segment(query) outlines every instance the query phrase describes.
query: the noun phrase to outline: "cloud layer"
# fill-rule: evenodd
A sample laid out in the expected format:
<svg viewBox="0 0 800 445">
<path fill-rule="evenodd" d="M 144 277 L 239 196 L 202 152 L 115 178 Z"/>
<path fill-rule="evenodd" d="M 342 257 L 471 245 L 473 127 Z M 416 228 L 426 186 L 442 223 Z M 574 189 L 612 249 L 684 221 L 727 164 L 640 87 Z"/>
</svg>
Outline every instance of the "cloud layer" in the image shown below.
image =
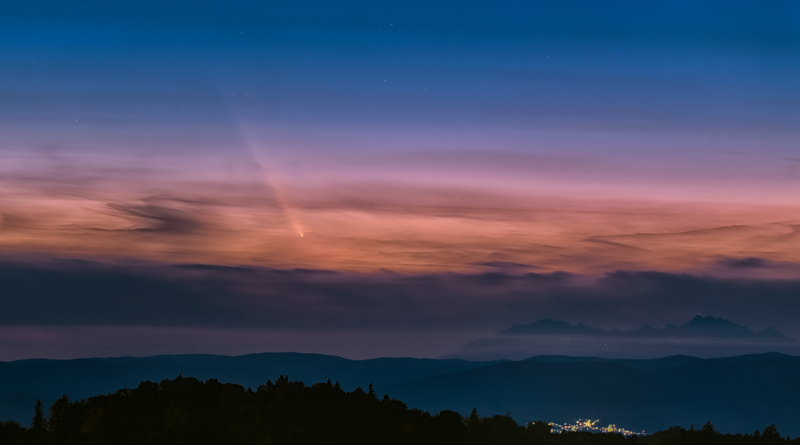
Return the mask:
<svg viewBox="0 0 800 445">
<path fill-rule="evenodd" d="M 655 272 L 610 272 L 599 278 L 562 273 L 528 273 L 517 275 L 505 273 L 397 275 L 392 273 L 352 274 L 321 270 L 226 267 L 202 265 L 105 264 L 80 261 L 57 261 L 40 263 L 3 263 L 0 269 L 4 290 L 0 298 L 2 326 L 156 328 L 306 332 L 339 332 L 460 335 L 472 333 L 476 336 L 548 317 L 597 326 L 622 329 L 636 328 L 645 322 L 658 326 L 681 323 L 700 313 L 727 318 L 758 330 L 771 326 L 799 338 L 800 280 L 723 278 Z"/>
<path fill-rule="evenodd" d="M 96 166 L 88 169 L 80 157 L 65 155 L 52 162 L 33 155 L 25 167 L 6 166 L 0 182 L 6 193 L 0 199 L 0 250 L 8 255 L 44 254 L 91 260 L 130 258 L 159 262 L 311 268 L 372 273 L 385 268 L 406 273 L 477 272 L 491 265 L 519 263 L 539 272 L 567 271 L 579 274 L 598 274 L 615 269 L 721 273 L 708 268 L 722 258 L 757 258 L 774 263 L 800 263 L 799 250 L 788 247 L 800 242 L 800 226 L 794 206 L 721 201 L 657 200 L 608 192 L 591 198 L 571 189 L 526 188 L 520 184 L 503 186 L 492 170 L 474 171 L 442 170 L 454 180 L 403 180 L 400 174 L 377 180 L 366 167 L 341 166 L 356 180 L 325 177 L 327 170 L 310 164 L 303 167 L 310 180 L 246 161 L 249 155 L 243 151 L 229 174 L 216 178 L 201 168 L 208 159 L 187 160 L 179 167 L 176 159 L 143 169 L 119 167 L 104 175 L 87 173 L 130 162 L 129 155 L 94 159 Z M 796 267 L 763 269 L 749 268 L 746 274 L 797 277 Z"/>
</svg>

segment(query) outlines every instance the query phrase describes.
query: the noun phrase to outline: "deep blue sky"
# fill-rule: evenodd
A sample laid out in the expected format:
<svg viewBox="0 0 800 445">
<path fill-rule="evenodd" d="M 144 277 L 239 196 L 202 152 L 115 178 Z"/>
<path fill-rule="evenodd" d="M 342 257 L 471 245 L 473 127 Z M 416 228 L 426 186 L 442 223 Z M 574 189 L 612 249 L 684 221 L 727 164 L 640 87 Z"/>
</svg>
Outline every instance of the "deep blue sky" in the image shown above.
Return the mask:
<svg viewBox="0 0 800 445">
<path fill-rule="evenodd" d="M 213 125 L 213 131 L 223 130 L 235 119 L 260 119 L 304 125 L 315 124 L 453 128 L 479 127 L 491 133 L 493 128 L 661 133 L 684 132 L 733 140 L 743 137 L 759 138 L 778 151 L 789 149 L 786 138 L 797 138 L 800 55 L 799 6 L 794 2 L 534 2 L 197 2 L 12 2 L 1 7 L 4 124 L 50 123 L 74 114 L 89 120 L 128 126 L 132 120 L 152 124 Z"/>
</svg>

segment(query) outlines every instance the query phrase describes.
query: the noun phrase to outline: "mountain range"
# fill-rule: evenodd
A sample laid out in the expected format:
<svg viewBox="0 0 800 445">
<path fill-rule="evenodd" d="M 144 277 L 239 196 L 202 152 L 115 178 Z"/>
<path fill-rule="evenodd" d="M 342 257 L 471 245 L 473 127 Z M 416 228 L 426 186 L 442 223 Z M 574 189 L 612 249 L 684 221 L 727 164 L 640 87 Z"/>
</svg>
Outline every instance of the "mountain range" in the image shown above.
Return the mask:
<svg viewBox="0 0 800 445">
<path fill-rule="evenodd" d="M 472 340 L 460 349 L 445 356 L 449 358 L 457 358 L 471 360 L 491 360 L 502 359 L 523 360 L 529 357 L 543 355 L 595 356 L 646 359 L 677 355 L 688 355 L 708 358 L 780 352 L 789 355 L 800 355 L 800 342 L 770 327 L 757 332 L 744 326 L 722 318 L 699 315 L 678 326 L 668 325 L 663 328 L 654 328 L 647 324 L 638 329 L 626 331 L 615 329 L 607 330 L 582 324 L 574 325 L 550 318 L 537 321 L 527 325 L 519 324 L 492 335 Z"/>
<path fill-rule="evenodd" d="M 705 317 L 699 315 L 679 326 L 669 324 L 663 329 L 650 327 L 647 323 L 637 330 L 622 331 L 615 329 L 607 331 L 600 328 L 586 326 L 582 324 L 574 325 L 549 318 L 537 321 L 528 325 L 518 324 L 500 332 L 499 335 L 507 336 L 514 335 L 582 336 L 605 337 L 654 338 L 728 339 L 743 340 L 793 343 L 797 341 L 785 335 L 771 327 L 757 332 L 746 327 L 724 319 L 710 316 Z"/>
</svg>

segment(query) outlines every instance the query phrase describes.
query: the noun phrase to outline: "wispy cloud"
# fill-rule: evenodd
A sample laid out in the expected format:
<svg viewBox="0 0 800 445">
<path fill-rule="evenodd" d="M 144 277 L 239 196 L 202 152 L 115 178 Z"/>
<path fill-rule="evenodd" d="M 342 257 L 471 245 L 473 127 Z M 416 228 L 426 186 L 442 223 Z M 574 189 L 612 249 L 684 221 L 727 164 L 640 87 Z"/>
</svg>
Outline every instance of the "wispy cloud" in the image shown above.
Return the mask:
<svg viewBox="0 0 800 445">
<path fill-rule="evenodd" d="M 715 204 L 668 203 L 654 207 L 650 202 L 612 198 L 583 200 L 569 194 L 560 196 L 443 185 L 424 186 L 382 182 L 312 184 L 295 183 L 283 199 L 264 186 L 258 172 L 243 166 L 238 178 L 217 181 L 159 177 L 153 182 L 131 182 L 131 188 L 107 178 L 58 178 L 52 183 L 44 176 L 9 182 L 21 192 L 0 197 L 0 246 L 6 252 L 57 252 L 61 255 L 88 258 L 126 257 L 154 261 L 309 268 L 360 271 L 387 269 L 410 272 L 477 271 L 487 267 L 506 269 L 513 264 L 537 266 L 539 271 L 563 270 L 584 274 L 619 268 L 673 271 L 705 270 L 721 257 L 738 258 L 756 257 L 774 262 L 800 262 L 799 253 L 786 247 L 799 240 L 798 224 L 787 218 L 791 209 L 780 207 Z M 297 236 L 301 225 L 304 239 Z"/>
<path fill-rule="evenodd" d="M 123 218 L 130 219 L 133 224 L 131 230 L 174 235 L 188 234 L 194 232 L 201 227 L 201 223 L 188 212 L 180 209 L 150 204 L 138 205 L 112 204 L 109 207 L 119 212 Z"/>
</svg>

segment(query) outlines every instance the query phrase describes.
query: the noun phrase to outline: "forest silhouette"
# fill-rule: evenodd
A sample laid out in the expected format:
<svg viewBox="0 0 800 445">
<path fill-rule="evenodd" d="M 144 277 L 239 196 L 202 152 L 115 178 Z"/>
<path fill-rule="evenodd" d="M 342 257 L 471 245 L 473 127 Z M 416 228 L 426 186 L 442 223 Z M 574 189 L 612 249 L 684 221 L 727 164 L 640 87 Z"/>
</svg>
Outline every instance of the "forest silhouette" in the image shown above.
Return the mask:
<svg viewBox="0 0 800 445">
<path fill-rule="evenodd" d="M 568 432 L 551 435 L 551 427 L 543 420 L 520 425 L 509 415 L 480 416 L 475 408 L 468 417 L 447 409 L 434 414 L 417 409 L 410 409 L 403 403 L 386 395 L 379 399 L 371 383 L 366 391 L 359 387 L 349 393 L 330 381 L 309 386 L 282 376 L 259 386 L 255 391 L 236 384 L 181 376 L 158 383 L 143 381 L 136 389 L 121 389 L 115 393 L 73 401 L 66 395 L 56 400 L 46 413 L 41 401 L 36 401 L 34 417 L 27 428 L 14 421 L 0 422 L 0 444 L 62 444 L 66 445 L 123 444 L 491 444 L 613 445 L 639 444 L 650 445 L 774 445 L 785 444 L 800 445 L 800 439 L 782 438 L 773 424 L 751 434 L 724 434 L 717 432 L 710 422 L 698 430 L 692 425 L 688 430 L 677 426 L 650 436 L 626 436 L 608 433 Z"/>
</svg>

